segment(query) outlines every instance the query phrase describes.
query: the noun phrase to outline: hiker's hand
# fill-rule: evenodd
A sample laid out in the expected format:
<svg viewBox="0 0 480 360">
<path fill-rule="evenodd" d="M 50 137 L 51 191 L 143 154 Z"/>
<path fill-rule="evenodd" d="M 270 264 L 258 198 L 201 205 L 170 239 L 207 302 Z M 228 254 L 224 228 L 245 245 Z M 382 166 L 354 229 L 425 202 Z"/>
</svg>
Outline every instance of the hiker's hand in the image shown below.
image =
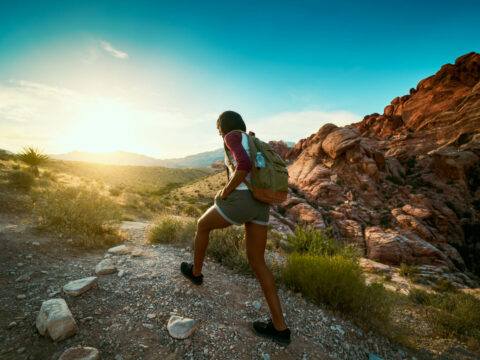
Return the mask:
<svg viewBox="0 0 480 360">
<path fill-rule="evenodd" d="M 226 193 L 225 194 L 225 189 L 222 189 L 220 192 L 219 197 L 222 199 L 227 199 L 225 198 L 229 195 Z"/>
</svg>

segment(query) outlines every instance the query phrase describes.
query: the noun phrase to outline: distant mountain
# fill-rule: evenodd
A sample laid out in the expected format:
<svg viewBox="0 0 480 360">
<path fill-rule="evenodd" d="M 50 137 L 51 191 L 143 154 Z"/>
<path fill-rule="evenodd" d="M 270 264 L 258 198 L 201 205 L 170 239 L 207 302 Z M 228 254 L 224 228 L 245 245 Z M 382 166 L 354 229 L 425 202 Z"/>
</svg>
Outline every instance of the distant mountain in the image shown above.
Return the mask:
<svg viewBox="0 0 480 360">
<path fill-rule="evenodd" d="M 75 151 L 64 154 L 53 154 L 49 155 L 51 158 L 61 160 L 90 162 L 106 164 L 125 165 L 152 166 L 161 166 L 173 168 L 200 167 L 206 167 L 208 166 L 217 160 L 223 158 L 223 149 L 219 149 L 188 156 L 182 158 L 164 159 L 157 159 L 144 155 L 122 151 L 117 151 L 109 153 L 94 153 Z"/>
<path fill-rule="evenodd" d="M 215 150 L 200 153 L 180 158 L 162 159 L 158 159 L 144 155 L 122 151 L 118 151 L 107 153 L 94 153 L 75 151 L 64 154 L 54 154 L 48 155 L 53 159 L 73 161 L 78 161 L 117 165 L 157 166 L 173 168 L 200 167 L 207 167 L 216 161 L 224 158 L 223 147 Z M 284 142 L 289 146 L 295 145 L 295 142 Z"/>
</svg>

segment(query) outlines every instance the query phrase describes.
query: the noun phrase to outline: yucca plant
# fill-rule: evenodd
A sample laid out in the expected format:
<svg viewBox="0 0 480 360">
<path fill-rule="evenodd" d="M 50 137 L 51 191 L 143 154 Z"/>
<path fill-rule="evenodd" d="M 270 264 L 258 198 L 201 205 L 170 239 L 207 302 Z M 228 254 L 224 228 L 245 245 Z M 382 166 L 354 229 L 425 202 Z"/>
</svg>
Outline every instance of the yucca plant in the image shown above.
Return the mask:
<svg viewBox="0 0 480 360">
<path fill-rule="evenodd" d="M 37 148 L 30 146 L 26 146 L 21 153 L 17 154 L 17 158 L 28 165 L 29 165 L 31 170 L 35 176 L 38 176 L 39 174 L 38 166 L 46 161 L 50 158 L 45 154 L 44 154 Z"/>
</svg>

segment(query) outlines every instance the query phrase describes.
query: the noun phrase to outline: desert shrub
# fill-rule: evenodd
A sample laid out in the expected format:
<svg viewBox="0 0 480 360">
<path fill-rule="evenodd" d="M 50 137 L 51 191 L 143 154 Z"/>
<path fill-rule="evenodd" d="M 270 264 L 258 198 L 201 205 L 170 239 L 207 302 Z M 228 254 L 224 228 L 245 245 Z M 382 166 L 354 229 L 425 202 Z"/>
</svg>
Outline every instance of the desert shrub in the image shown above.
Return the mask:
<svg viewBox="0 0 480 360">
<path fill-rule="evenodd" d="M 164 217 L 152 227 L 148 236 L 149 243 L 179 244 L 185 244 L 188 242 L 193 240 L 196 228 L 196 223 L 192 221 L 183 220 L 171 217 Z"/>
<path fill-rule="evenodd" d="M 426 305 L 430 304 L 430 294 L 423 290 L 416 288 L 413 287 L 409 290 L 408 297 L 413 303 L 422 305 Z"/>
<path fill-rule="evenodd" d="M 195 204 L 197 200 L 197 199 L 193 197 L 189 197 L 186 199 L 186 203 L 187 202 L 190 204 Z"/>
<path fill-rule="evenodd" d="M 442 293 L 428 293 L 424 291 L 413 288 L 410 292 L 409 298 L 413 303 L 422 305 L 426 308 L 427 319 L 437 333 L 448 336 L 454 336 L 462 339 L 468 337 L 476 340 L 478 345 L 478 339 L 480 339 L 480 300 L 471 295 L 460 292 L 450 293 L 452 292 Z"/>
<path fill-rule="evenodd" d="M 24 147 L 22 152 L 17 155 L 18 159 L 23 162 L 30 166 L 31 169 L 35 176 L 39 176 L 38 166 L 47 161 L 49 157 L 41 152 L 39 149 L 29 146 L 28 147 Z"/>
<path fill-rule="evenodd" d="M 56 176 L 54 172 L 48 171 L 44 171 L 41 173 L 41 177 L 46 179 L 54 181 L 56 180 Z"/>
<path fill-rule="evenodd" d="M 438 332 L 447 335 L 452 335 L 461 337 L 465 336 L 480 339 L 480 301 L 471 295 L 462 293 L 446 293 L 439 296 L 431 296 L 430 303 L 432 307 L 428 313 L 428 317 Z"/>
<path fill-rule="evenodd" d="M 297 224 L 293 235 L 288 234 L 285 240 L 289 242 L 293 245 L 293 251 L 300 253 L 307 253 L 313 255 L 334 255 L 339 254 L 349 258 L 354 258 L 358 256 L 358 249 L 352 245 L 342 246 L 334 237 L 330 235 L 331 227 L 329 227 L 324 231 L 317 230 L 309 226 L 305 227 L 299 226 Z"/>
<path fill-rule="evenodd" d="M 441 292 L 457 292 L 457 288 L 453 285 L 452 281 L 448 279 L 440 279 L 436 281 L 434 287 L 432 288 L 436 291 Z"/>
<path fill-rule="evenodd" d="M 299 291 L 309 298 L 318 303 L 326 305 L 332 309 L 352 315 L 365 324 L 379 328 L 387 327 L 389 320 L 391 298 L 381 284 L 377 283 L 366 285 L 362 272 L 354 261 L 341 255 L 330 256 L 326 255 L 316 255 L 295 253 L 289 256 L 286 266 L 281 269 L 281 281 L 295 291 Z"/>
<path fill-rule="evenodd" d="M 115 225 L 119 221 L 121 214 L 117 205 L 108 198 L 100 194 L 95 188 L 83 187 L 72 187 L 58 186 L 42 194 L 34 206 L 34 210 L 39 220 L 39 227 L 59 231 L 68 236 L 73 237 L 75 245 L 90 248 L 109 246 L 121 242 L 122 236 Z"/>
<path fill-rule="evenodd" d="M 152 194 L 152 195 L 156 195 L 161 196 L 169 194 L 169 193 L 175 189 L 179 188 L 182 184 L 178 182 L 170 182 L 166 184 L 155 190 L 151 191 L 148 192 Z"/>
<path fill-rule="evenodd" d="M 399 274 L 402 276 L 410 278 L 410 280 L 414 282 L 418 280 L 418 278 L 420 271 L 415 265 L 410 265 L 403 263 L 402 263 L 400 267 Z"/>
<path fill-rule="evenodd" d="M 35 180 L 34 175 L 32 175 L 32 173 L 24 171 L 18 170 L 9 173 L 9 183 L 16 188 L 24 190 L 30 190 Z"/>
<path fill-rule="evenodd" d="M 182 209 L 182 213 L 188 216 L 195 217 L 197 217 L 201 215 L 201 211 L 195 206 L 191 204 L 189 204 Z"/>
<path fill-rule="evenodd" d="M 210 238 L 207 250 L 207 255 L 213 258 L 225 266 L 237 272 L 247 274 L 253 274 L 248 262 L 245 250 L 244 237 L 244 230 L 241 228 L 231 227 L 215 230 L 210 233 Z"/>
<path fill-rule="evenodd" d="M 109 190 L 110 195 L 114 196 L 118 196 L 122 193 L 123 189 L 123 187 L 119 186 L 113 186 L 115 187 L 110 187 Z"/>
</svg>

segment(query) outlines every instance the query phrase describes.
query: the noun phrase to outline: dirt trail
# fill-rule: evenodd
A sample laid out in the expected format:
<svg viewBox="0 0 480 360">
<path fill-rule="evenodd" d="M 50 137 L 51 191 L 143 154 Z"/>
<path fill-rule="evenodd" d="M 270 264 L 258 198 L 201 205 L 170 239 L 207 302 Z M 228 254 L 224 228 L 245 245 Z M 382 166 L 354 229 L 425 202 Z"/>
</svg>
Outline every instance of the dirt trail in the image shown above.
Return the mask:
<svg viewBox="0 0 480 360">
<path fill-rule="evenodd" d="M 235 274 L 215 263 L 207 261 L 204 268 L 204 284 L 198 288 L 181 276 L 179 269 L 180 261 L 191 260 L 193 255 L 187 250 L 165 245 L 148 245 L 145 240 L 149 224 L 125 222 L 122 227 L 130 236 L 131 246 L 144 251 L 144 256 L 118 255 L 112 256 L 123 276 L 116 274 L 99 276 L 98 286 L 77 297 L 61 294 L 61 287 L 69 281 L 95 275 L 95 266 L 105 255 L 104 251 L 86 251 L 58 246 L 60 240 L 36 233 L 29 225 L 18 225 L 22 219 L 4 215 L 0 216 L 0 272 L 1 300 L 0 319 L 0 359 L 57 359 L 64 350 L 75 345 L 93 346 L 100 351 L 102 359 L 271 359 L 368 359 L 368 354 L 374 354 L 383 359 L 412 359 L 413 357 L 385 338 L 361 331 L 350 323 L 338 318 L 288 291 L 278 290 L 292 333 L 292 344 L 283 348 L 269 340 L 257 337 L 251 329 L 251 321 L 268 318 L 268 309 L 256 279 Z M 73 337 L 58 343 L 39 335 L 35 327 L 35 320 L 43 300 L 64 297 L 80 328 Z M 167 320 L 173 314 L 189 317 L 198 321 L 198 329 L 188 340 L 176 340 L 170 337 L 166 328 Z M 261 303 L 259 311 L 251 303 L 256 300 Z M 30 279 L 16 281 L 20 276 L 26 274 Z M 26 299 L 16 299 L 19 294 L 24 294 Z"/>
</svg>

